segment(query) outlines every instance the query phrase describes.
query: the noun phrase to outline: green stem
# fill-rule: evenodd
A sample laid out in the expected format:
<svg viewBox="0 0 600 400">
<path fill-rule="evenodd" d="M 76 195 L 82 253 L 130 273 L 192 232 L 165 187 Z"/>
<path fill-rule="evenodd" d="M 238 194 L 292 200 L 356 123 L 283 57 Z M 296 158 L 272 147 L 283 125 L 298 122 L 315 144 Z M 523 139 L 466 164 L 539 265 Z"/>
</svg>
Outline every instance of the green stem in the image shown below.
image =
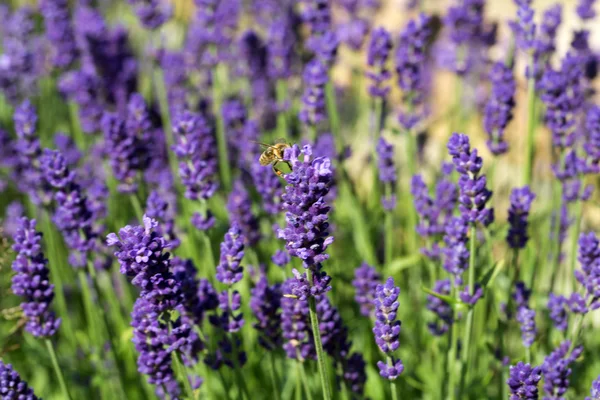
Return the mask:
<svg viewBox="0 0 600 400">
<path fill-rule="evenodd" d="M 82 131 L 80 122 L 79 117 L 78 107 L 76 103 L 69 101 L 68 104 L 69 118 L 71 123 L 71 127 L 72 135 L 74 141 L 78 148 L 83 152 L 85 152 L 87 148 L 86 139 Z"/>
<path fill-rule="evenodd" d="M 71 400 L 71 396 L 68 390 L 62 371 L 60 367 L 54 346 L 50 339 L 46 337 L 45 341 L 53 366 L 63 394 L 63 398 L 67 400 Z"/>
<path fill-rule="evenodd" d="M 280 400 L 279 385 L 279 381 L 277 376 L 275 364 L 275 360 L 273 352 L 270 352 L 269 356 L 270 364 L 270 373 L 273 389 L 274 400 Z"/>
<path fill-rule="evenodd" d="M 282 109 L 278 111 L 277 118 L 277 130 L 279 137 L 287 140 L 288 136 L 287 111 L 283 109 L 285 105 L 287 98 L 287 82 L 282 79 L 278 79 L 276 86 L 276 94 L 278 107 Z"/>
<path fill-rule="evenodd" d="M 223 375 L 222 371 L 219 368 L 218 372 L 220 379 L 221 383 L 222 383 L 225 395 L 225 397 L 229 400 L 231 399 L 229 392 L 229 388 Z"/>
<path fill-rule="evenodd" d="M 178 169 L 177 166 L 177 161 L 172 149 L 174 142 L 171 117 L 169 107 L 166 87 L 162 68 L 158 67 L 155 70 L 155 89 L 160 111 L 162 123 L 166 141 L 168 162 L 173 176 L 177 176 Z"/>
<path fill-rule="evenodd" d="M 449 337 L 450 345 L 450 349 L 448 353 L 447 363 L 448 377 L 448 399 L 456 399 L 456 358 L 458 343 L 458 327 L 457 314 L 456 310 L 453 310 L 453 320 L 451 328 L 451 336 Z M 452 286 L 452 297 L 458 297 L 458 290 L 453 281 Z"/>
<path fill-rule="evenodd" d="M 343 149 L 343 142 L 340 134 L 339 127 L 339 117 L 336 103 L 336 99 L 334 86 L 330 76 L 325 88 L 326 93 L 326 104 L 329 120 L 331 132 L 333 136 L 337 152 L 340 153 Z"/>
<path fill-rule="evenodd" d="M 392 398 L 392 400 L 398 400 L 398 397 L 396 380 L 390 380 L 390 386 Z M 391 356 L 387 356 L 387 363 L 389 366 L 393 366 L 393 361 Z"/>
<path fill-rule="evenodd" d="M 577 200 L 575 206 L 575 217 L 572 235 L 571 242 L 571 248 L 570 261 L 571 273 L 574 273 L 576 268 L 577 254 L 578 241 L 580 233 L 581 227 L 581 223 L 583 211 L 583 200 Z"/>
<path fill-rule="evenodd" d="M 194 391 L 189 380 L 189 376 L 187 372 L 187 369 L 184 364 L 180 354 L 177 350 L 173 356 L 173 360 L 176 366 L 176 368 L 179 372 L 180 377 L 182 377 L 183 382 L 184 390 L 189 400 L 195 399 Z"/>
<path fill-rule="evenodd" d="M 221 111 L 221 107 L 223 99 L 223 94 L 221 90 L 221 85 L 225 83 L 220 75 L 224 75 L 223 67 L 222 65 L 218 65 L 214 73 L 213 89 L 214 111 L 216 118 L 217 135 L 216 135 L 219 158 L 219 169 L 221 177 L 221 180 L 226 191 L 229 191 L 231 187 L 231 173 L 228 155 L 226 136 L 224 123 Z"/>
<path fill-rule="evenodd" d="M 229 335 L 229 339 L 231 343 L 232 351 L 233 355 L 234 371 L 236 378 L 237 384 L 240 390 L 248 400 L 252 398 L 249 393 L 246 383 L 241 373 L 241 367 L 239 363 L 239 352 L 237 347 L 236 338 L 233 333 Z M 231 304 L 233 296 L 233 291 L 230 285 L 228 288 L 228 304 Z"/>
<path fill-rule="evenodd" d="M 321 339 L 318 318 L 316 311 L 316 302 L 314 296 L 309 297 L 309 312 L 317 356 L 318 366 L 323 394 L 323 399 L 329 400 L 332 398 L 330 388 L 325 362 L 325 356 Z M 313 274 L 311 269 L 308 269 L 308 280 L 311 284 L 313 281 Z"/>
<path fill-rule="evenodd" d="M 535 91 L 535 77 L 533 73 L 534 69 L 534 57 L 531 53 L 529 61 L 529 68 L 528 87 L 527 110 L 528 119 L 527 124 L 527 131 L 526 154 L 523 181 L 524 185 L 530 185 L 532 180 L 532 172 L 534 156 L 534 135 L 537 122 L 536 119 L 536 105 L 537 99 Z"/>
<path fill-rule="evenodd" d="M 392 211 L 385 211 L 384 219 L 385 233 L 384 259 L 384 265 L 388 268 L 393 258 L 393 244 L 394 240 L 393 233 L 393 215 Z M 386 198 L 390 198 L 388 197 L 391 196 L 391 184 L 387 183 L 385 186 Z"/>
<path fill-rule="evenodd" d="M 134 210 L 137 220 L 141 223 L 143 219 L 144 212 L 139 199 L 136 193 L 131 193 L 128 197 L 130 198 L 131 204 Z"/>
<path fill-rule="evenodd" d="M 554 232 L 554 252 L 552 260 L 550 291 L 554 291 L 555 288 L 556 278 L 558 274 L 558 270 L 560 265 L 561 249 L 561 241 L 560 237 L 561 223 L 561 211 L 563 203 L 562 193 L 562 189 L 559 182 L 554 186 L 559 188 L 555 191 L 554 196 L 560 196 L 560 200 L 558 206 L 555 210 L 555 216 L 554 214 L 555 221 Z"/>
<path fill-rule="evenodd" d="M 406 147 L 407 151 L 407 161 L 409 173 L 409 178 L 407 182 L 406 196 L 408 200 L 408 222 L 409 224 L 408 229 L 409 233 L 408 238 L 409 252 L 413 252 L 417 249 L 418 237 L 416 230 L 417 220 L 418 220 L 413 197 L 410 190 L 410 182 L 416 173 L 417 166 L 416 165 L 416 154 L 417 150 L 415 134 L 412 130 L 406 131 L 407 139 Z"/>
<path fill-rule="evenodd" d="M 531 348 L 529 347 L 527 347 L 525 348 L 526 352 L 526 363 L 531 364 L 531 358 L 532 360 L 531 352 Z"/>
<path fill-rule="evenodd" d="M 92 340 L 95 346 L 101 345 L 102 340 L 99 336 L 99 331 L 97 326 L 97 322 L 94 313 L 94 308 L 90 291 L 88 284 L 88 278 L 84 269 L 80 269 L 78 272 L 78 277 L 82 292 L 84 309 L 85 310 L 87 327 L 89 336 Z"/>
<path fill-rule="evenodd" d="M 301 378 L 304 389 L 306 393 L 306 397 L 308 400 L 312 400 L 313 398 L 312 393 L 309 386 L 304 363 L 298 360 L 297 362 L 299 366 L 298 370 Z"/>
<path fill-rule="evenodd" d="M 464 388 L 469 366 L 469 358 L 474 316 L 474 306 L 469 309 L 467 314 L 466 325 L 464 333 L 463 346 L 461 356 L 461 363 L 459 368 L 461 372 L 460 376 L 459 393 L 461 396 L 464 392 Z M 476 234 L 476 228 L 473 224 L 470 229 L 470 257 L 468 275 L 469 293 L 473 296 L 475 284 L 475 266 Z"/>
</svg>

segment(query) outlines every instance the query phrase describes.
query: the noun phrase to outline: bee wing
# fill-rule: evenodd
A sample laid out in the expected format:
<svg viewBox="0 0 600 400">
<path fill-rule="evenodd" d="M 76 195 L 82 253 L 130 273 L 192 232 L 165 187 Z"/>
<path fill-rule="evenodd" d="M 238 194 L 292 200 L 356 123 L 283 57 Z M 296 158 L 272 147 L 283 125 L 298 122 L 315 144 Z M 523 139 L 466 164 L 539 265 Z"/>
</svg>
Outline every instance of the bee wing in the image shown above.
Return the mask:
<svg viewBox="0 0 600 400">
<path fill-rule="evenodd" d="M 286 144 L 288 143 L 286 139 L 284 138 L 280 138 L 275 141 L 275 144 Z"/>
<path fill-rule="evenodd" d="M 265 143 L 252 140 L 249 141 L 256 144 L 257 144 L 266 149 L 272 148 L 274 146 Z"/>
</svg>

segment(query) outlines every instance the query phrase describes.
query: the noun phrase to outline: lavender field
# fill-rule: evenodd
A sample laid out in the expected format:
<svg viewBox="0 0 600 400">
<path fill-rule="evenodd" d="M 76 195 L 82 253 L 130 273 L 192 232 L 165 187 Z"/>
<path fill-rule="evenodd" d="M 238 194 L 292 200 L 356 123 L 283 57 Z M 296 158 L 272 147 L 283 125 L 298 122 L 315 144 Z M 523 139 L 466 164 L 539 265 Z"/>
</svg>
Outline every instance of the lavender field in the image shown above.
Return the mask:
<svg viewBox="0 0 600 400">
<path fill-rule="evenodd" d="M 600 400 L 600 138 L 600 102 L 598 87 L 600 5 L 591 0 L 535 1 L 513 0 L 5 0 L 0 5 L 0 400 L 285 399 L 481 400 L 486 399 Z"/>
</svg>

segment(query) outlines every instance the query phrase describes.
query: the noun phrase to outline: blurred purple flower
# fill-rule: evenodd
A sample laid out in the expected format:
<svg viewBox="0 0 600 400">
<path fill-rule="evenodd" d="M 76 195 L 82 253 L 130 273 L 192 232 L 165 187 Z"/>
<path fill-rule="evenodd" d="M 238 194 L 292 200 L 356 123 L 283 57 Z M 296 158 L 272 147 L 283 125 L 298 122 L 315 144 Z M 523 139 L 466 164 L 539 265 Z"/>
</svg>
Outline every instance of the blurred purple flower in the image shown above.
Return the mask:
<svg viewBox="0 0 600 400">
<path fill-rule="evenodd" d="M 395 380 L 402 372 L 404 369 L 401 359 L 395 360 L 393 354 L 399 347 L 399 336 L 401 323 L 397 318 L 397 313 L 399 305 L 398 296 L 400 292 L 399 288 L 395 286 L 393 278 L 389 277 L 385 283 L 377 285 L 374 298 L 375 312 L 376 319 L 373 331 L 377 345 L 380 349 L 388 358 L 392 364 L 390 365 L 381 361 L 377 363 L 382 377 L 391 380 Z"/>
<path fill-rule="evenodd" d="M 567 340 L 559 345 L 552 353 L 545 358 L 541 368 L 544 379 L 544 383 L 543 388 L 546 395 L 544 398 L 553 399 L 560 399 L 566 392 L 568 388 L 569 382 L 568 378 L 571 374 L 571 368 L 568 366 L 577 359 L 582 352 L 582 347 L 579 346 L 570 351 L 571 341 Z"/>
<path fill-rule="evenodd" d="M 510 226 L 507 236 L 507 241 L 510 247 L 514 249 L 521 249 L 525 247 L 529 238 L 527 234 L 528 220 L 531 205 L 536 196 L 527 185 L 521 188 L 515 188 L 511 191 L 510 198 L 510 207 L 508 211 L 508 221 Z"/>
<path fill-rule="evenodd" d="M 250 307 L 258 321 L 252 325 L 259 333 L 259 344 L 268 350 L 274 350 L 280 345 L 282 340 L 281 331 L 281 314 L 280 305 L 282 296 L 281 285 L 277 284 L 269 285 L 268 281 L 266 276 L 262 275 L 259 279 L 256 285 L 251 291 Z"/>
<path fill-rule="evenodd" d="M 22 297 L 21 307 L 27 320 L 25 329 L 35 337 L 51 337 L 56 333 L 60 325 L 61 319 L 55 317 L 54 313 L 50 310 L 52 301 L 54 297 L 54 285 L 50 283 L 49 276 L 48 262 L 42 251 L 42 234 L 36 231 L 36 221 L 22 217 L 14 237 L 13 250 L 18 253 L 12 265 L 12 269 L 16 272 L 12 279 L 12 290 L 15 295 Z"/>
<path fill-rule="evenodd" d="M 274 264 L 278 266 L 283 268 L 284 267 L 291 261 L 291 258 L 288 252 L 284 250 L 277 250 L 273 256 L 272 255 L 272 260 Z"/>
<path fill-rule="evenodd" d="M 150 218 L 156 220 L 158 224 L 156 230 L 159 235 L 163 236 L 168 243 L 168 247 L 175 250 L 181 243 L 175 232 L 175 212 L 169 210 L 169 204 L 158 191 L 154 190 L 148 195 L 145 214 Z"/>
<path fill-rule="evenodd" d="M 590 393 L 591 397 L 586 397 L 585 400 L 599 400 L 600 398 L 600 375 L 597 379 L 592 382 L 592 387 L 591 385 Z"/>
<path fill-rule="evenodd" d="M 240 228 L 237 224 L 233 224 L 224 236 L 224 240 L 221 244 L 220 260 L 217 268 L 216 279 L 227 285 L 232 285 L 240 281 L 243 277 L 243 272 L 244 268 L 240 265 L 241 261 L 244 256 L 244 241 L 245 241 Z"/>
<path fill-rule="evenodd" d="M 259 219 L 252 213 L 252 202 L 249 194 L 241 180 L 234 181 L 232 190 L 229 195 L 226 208 L 229 214 L 229 218 L 232 225 L 236 225 L 241 231 L 242 236 L 246 245 L 253 246 L 257 244 L 261 237 L 260 232 Z"/>
<path fill-rule="evenodd" d="M 446 333 L 453 322 L 453 312 L 451 306 L 444 301 L 432 295 L 427 295 L 427 309 L 435 313 L 439 320 L 428 323 L 428 328 L 431 334 L 435 336 L 440 336 Z M 451 294 L 451 283 L 449 279 L 436 281 L 436 282 L 432 290 L 436 293 L 447 296 Z"/>
<path fill-rule="evenodd" d="M 446 271 L 453 275 L 456 284 L 462 284 L 462 275 L 468 265 L 470 253 L 467 247 L 468 233 L 469 228 L 465 219 L 460 217 L 452 217 L 447 223 L 445 229 L 444 241 L 446 246 L 442 249 L 443 259 L 443 266 Z"/>
<path fill-rule="evenodd" d="M 579 0 L 576 10 L 579 17 L 583 20 L 593 20 L 596 16 L 596 12 L 594 9 L 594 7 L 596 0 Z"/>
<path fill-rule="evenodd" d="M 153 30 L 158 28 L 170 19 L 172 11 L 171 11 L 169 3 L 159 0 L 127 0 L 133 7 L 137 16 L 142 24 L 145 28 Z"/>
<path fill-rule="evenodd" d="M 550 317 L 557 330 L 564 331 L 567 329 L 568 321 L 568 313 L 567 315 L 568 307 L 567 300 L 564 296 L 560 295 L 555 295 L 552 293 L 550 293 L 548 301 L 547 306 L 549 310 Z"/>
<path fill-rule="evenodd" d="M 394 194 L 397 177 L 396 167 L 394 163 L 394 148 L 392 144 L 388 142 L 381 136 L 378 142 L 376 150 L 379 157 L 378 159 L 379 179 L 384 185 L 388 184 L 392 187 L 388 195 L 384 196 L 381 201 L 385 210 L 388 211 L 392 211 L 396 206 L 396 197 Z"/>
<path fill-rule="evenodd" d="M 534 18 L 534 11 L 531 5 L 531 0 L 514 0 L 518 8 L 517 11 L 517 19 L 513 21 L 510 21 L 510 25 L 516 38 L 516 42 L 519 49 L 525 52 L 530 52 L 534 50 L 536 35 L 536 26 L 533 20 Z"/>
<path fill-rule="evenodd" d="M 320 60 L 315 59 L 306 64 L 303 76 L 304 86 L 304 91 L 302 97 L 302 105 L 298 116 L 301 121 L 310 128 L 315 129 L 318 124 L 326 119 L 326 110 L 325 87 L 329 79 L 326 67 Z"/>
<path fill-rule="evenodd" d="M 542 376 L 540 367 L 533 367 L 529 364 L 524 364 L 522 361 L 513 366 L 510 366 L 509 373 L 509 377 L 506 383 L 509 387 L 510 391 L 510 400 L 518 400 L 522 399 L 531 400 L 537 400 L 539 397 L 537 386 Z"/>
<path fill-rule="evenodd" d="M 53 65 L 59 69 L 67 69 L 78 57 L 78 51 L 75 39 L 73 27 L 69 11 L 69 5 L 67 0 L 43 0 L 40 5 L 40 9 L 44 19 L 47 41 L 51 48 L 51 53 Z"/>
<path fill-rule="evenodd" d="M 374 315 L 374 296 L 375 290 L 381 279 L 380 274 L 371 266 L 363 262 L 361 266 L 355 270 L 354 279 L 352 283 L 355 289 L 355 300 L 360 307 L 361 316 L 370 317 Z"/>
<path fill-rule="evenodd" d="M 504 130 L 513 117 L 513 109 L 515 105 L 514 95 L 516 90 L 516 85 L 513 74 L 512 69 L 503 63 L 499 62 L 494 64 L 490 72 L 490 80 L 492 83 L 492 92 L 485 107 L 484 120 L 484 126 L 489 138 L 487 142 L 488 147 L 493 154 L 498 155 L 505 153 L 508 149 L 508 145 L 504 140 Z"/>
<path fill-rule="evenodd" d="M 379 27 L 372 31 L 367 53 L 367 64 L 371 69 L 366 72 L 366 76 L 371 80 L 369 87 L 369 94 L 376 98 L 385 98 L 389 92 L 390 89 L 387 83 L 392 76 L 387 65 L 389 56 L 393 45 L 391 35 L 385 28 Z"/>
</svg>

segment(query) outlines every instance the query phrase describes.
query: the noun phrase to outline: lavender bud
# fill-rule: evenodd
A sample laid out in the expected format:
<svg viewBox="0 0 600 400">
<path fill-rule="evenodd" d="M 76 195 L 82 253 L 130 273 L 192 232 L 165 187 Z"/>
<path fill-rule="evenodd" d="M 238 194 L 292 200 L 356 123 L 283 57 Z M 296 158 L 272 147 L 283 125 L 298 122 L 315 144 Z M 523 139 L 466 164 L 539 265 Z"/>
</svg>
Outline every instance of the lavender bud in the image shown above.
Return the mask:
<svg viewBox="0 0 600 400">
<path fill-rule="evenodd" d="M 38 400 L 38 398 L 26 382 L 22 380 L 18 373 L 14 370 L 11 364 L 6 364 L 0 359 L 0 393 L 3 399 L 34 400 Z"/>
<path fill-rule="evenodd" d="M 525 247 L 529 238 L 527 234 L 528 220 L 531 204 L 536 196 L 527 185 L 526 186 L 522 188 L 516 188 L 511 191 L 510 200 L 510 207 L 508 213 L 508 221 L 510 225 L 507 237 L 507 241 L 510 247 L 514 249 L 521 249 Z"/>
<path fill-rule="evenodd" d="M 539 398 L 538 390 L 537 386 L 542 376 L 540 367 L 531 367 L 530 364 L 525 364 L 520 362 L 514 366 L 510 366 L 509 373 L 509 377 L 506 383 L 510 389 L 510 400 L 517 400 L 521 399 L 536 400 Z"/>
<path fill-rule="evenodd" d="M 366 317 L 370 317 L 374 315 L 374 294 L 377 286 L 381 279 L 380 274 L 371 266 L 364 262 L 360 267 L 355 270 L 355 277 L 352 283 L 355 289 L 355 301 L 359 304 L 361 315 Z"/>
</svg>

